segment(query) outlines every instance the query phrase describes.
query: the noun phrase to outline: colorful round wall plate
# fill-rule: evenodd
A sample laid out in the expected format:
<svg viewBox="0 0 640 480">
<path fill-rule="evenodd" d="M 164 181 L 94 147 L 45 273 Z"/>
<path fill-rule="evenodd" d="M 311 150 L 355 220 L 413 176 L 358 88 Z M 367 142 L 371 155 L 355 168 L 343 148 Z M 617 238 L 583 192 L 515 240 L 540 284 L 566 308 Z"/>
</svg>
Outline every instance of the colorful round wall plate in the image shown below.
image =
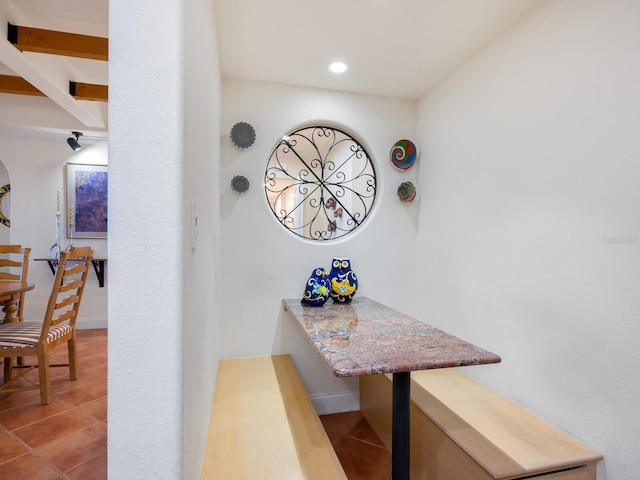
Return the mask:
<svg viewBox="0 0 640 480">
<path fill-rule="evenodd" d="M 413 142 L 407 139 L 403 139 L 396 142 L 393 146 L 390 153 L 390 160 L 394 167 L 400 170 L 408 170 L 414 165 L 417 154 L 416 148 Z"/>
<path fill-rule="evenodd" d="M 409 181 L 400 184 L 397 190 L 397 194 L 399 198 L 403 204 L 408 204 L 414 201 L 417 195 L 417 191 L 413 183 Z"/>
</svg>

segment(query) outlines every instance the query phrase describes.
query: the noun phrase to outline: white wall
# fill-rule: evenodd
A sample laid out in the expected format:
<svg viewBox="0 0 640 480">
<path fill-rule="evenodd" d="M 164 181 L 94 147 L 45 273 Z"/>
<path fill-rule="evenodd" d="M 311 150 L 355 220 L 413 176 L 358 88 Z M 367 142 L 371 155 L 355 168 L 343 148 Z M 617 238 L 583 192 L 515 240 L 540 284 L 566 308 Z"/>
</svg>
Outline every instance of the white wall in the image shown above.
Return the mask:
<svg viewBox="0 0 640 480">
<path fill-rule="evenodd" d="M 640 359 L 640 199 L 639 126 L 640 122 L 640 3 L 634 0 L 545 2 L 522 22 L 420 100 L 418 118 L 420 146 L 423 150 L 420 185 L 423 189 L 417 251 L 417 268 L 421 273 L 418 317 L 502 355 L 503 364 L 465 369 L 477 377 L 600 451 L 606 457 L 599 470 L 599 479 L 627 480 L 640 478 L 640 453 L 638 449 L 640 380 L 636 367 Z"/>
<path fill-rule="evenodd" d="M 218 362 L 220 355 L 219 283 L 220 243 L 220 193 L 217 180 L 220 176 L 220 101 L 221 84 L 218 61 L 216 34 L 212 2 L 208 0 L 190 0 L 185 3 L 187 19 L 185 56 L 186 60 L 185 151 L 185 178 L 183 222 L 184 285 L 184 407 L 183 479 L 199 479 Z M 192 201 L 196 204 L 197 228 L 196 244 L 192 244 L 191 231 L 191 211 Z"/>
<path fill-rule="evenodd" d="M 281 298 L 301 298 L 307 278 L 316 266 L 328 268 L 333 257 L 349 257 L 359 280 L 359 295 L 368 296 L 410 314 L 415 310 L 415 276 L 414 259 L 417 206 L 403 206 L 396 195 L 397 186 L 406 179 L 417 178 L 418 170 L 403 173 L 394 169 L 389 160 L 389 150 L 398 139 L 415 137 L 416 103 L 412 102 L 229 79 L 222 79 L 222 170 L 220 175 L 222 228 L 221 292 L 224 346 L 223 353 L 226 357 L 260 355 L 284 352 L 291 353 L 303 379 L 321 412 L 358 408 L 356 379 L 335 379 L 288 315 L 281 315 Z M 287 231 L 277 221 L 267 205 L 263 184 L 267 160 L 273 148 L 283 135 L 302 124 L 315 120 L 331 122 L 348 130 L 362 141 L 372 158 L 378 177 L 378 193 L 373 215 L 356 233 L 345 240 L 322 244 L 305 242 Z M 232 126 L 239 121 L 249 122 L 256 131 L 256 141 L 252 147 L 242 150 L 233 146 L 228 136 Z M 252 184 L 249 192 L 241 196 L 230 190 L 230 181 L 236 175 L 245 175 Z"/>
<path fill-rule="evenodd" d="M 110 5 L 109 117 L 110 121 L 109 143 L 110 177 L 109 206 L 111 219 L 109 244 L 110 272 L 109 309 L 108 476 L 115 479 L 136 478 L 173 479 L 181 477 L 183 432 L 183 317 L 184 199 L 184 74 L 182 66 L 184 17 L 183 2 L 142 0 L 133 3 L 126 0 L 111 0 Z"/>
<path fill-rule="evenodd" d="M 199 475 L 218 358 L 219 320 L 217 316 L 219 244 L 219 190 L 215 180 L 219 167 L 219 106 L 220 84 L 213 11 L 207 0 L 183 2 L 142 0 L 134 3 L 124 0 L 110 0 L 110 96 L 109 107 L 110 205 L 111 217 L 109 247 L 111 286 L 109 298 L 109 406 L 108 470 L 110 478 L 196 479 Z M 198 205 L 198 237 L 195 249 L 191 244 L 191 200 Z"/>
<path fill-rule="evenodd" d="M 61 196 L 61 224 L 60 243 L 63 251 L 68 245 L 65 226 L 65 166 L 66 162 L 97 164 L 107 164 L 107 146 L 104 140 L 82 139 L 83 149 L 74 153 L 65 142 L 68 135 L 34 132 L 20 132 L 4 130 L 0 126 L 0 160 L 7 168 L 11 181 L 11 216 L 10 243 L 21 244 L 32 248 L 28 279 L 37 286 L 26 295 L 24 315 L 26 319 L 42 319 L 50 293 L 53 276 L 46 262 L 37 262 L 33 259 L 48 257 L 50 247 L 56 242 L 56 227 L 57 191 Z M 78 322 L 79 328 L 103 328 L 107 326 L 108 263 L 107 262 L 104 287 L 100 288 L 93 269 L 89 275 Z M 87 245 L 94 248 L 94 256 L 105 258 L 107 253 L 107 239 L 74 239 L 73 245 Z"/>
</svg>

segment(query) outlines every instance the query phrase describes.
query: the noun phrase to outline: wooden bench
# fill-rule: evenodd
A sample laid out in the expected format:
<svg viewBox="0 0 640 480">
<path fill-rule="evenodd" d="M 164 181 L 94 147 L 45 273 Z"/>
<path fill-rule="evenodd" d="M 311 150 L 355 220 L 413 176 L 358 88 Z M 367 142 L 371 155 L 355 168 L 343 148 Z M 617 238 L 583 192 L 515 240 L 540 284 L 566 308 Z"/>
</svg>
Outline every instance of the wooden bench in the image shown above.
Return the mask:
<svg viewBox="0 0 640 480">
<path fill-rule="evenodd" d="M 347 480 L 346 476 L 289 354 L 261 357 L 221 360 L 219 365 L 204 454 L 201 479 L 240 480 L 308 479 L 313 480 Z"/>
<path fill-rule="evenodd" d="M 603 457 L 599 453 L 511 401 L 493 391 L 456 369 L 441 369 L 411 373 L 411 479 L 448 480 L 514 480 L 518 479 L 553 480 L 596 480 L 596 463 Z M 386 375 L 360 377 L 361 412 L 386 445 L 391 446 L 391 377 Z"/>
</svg>

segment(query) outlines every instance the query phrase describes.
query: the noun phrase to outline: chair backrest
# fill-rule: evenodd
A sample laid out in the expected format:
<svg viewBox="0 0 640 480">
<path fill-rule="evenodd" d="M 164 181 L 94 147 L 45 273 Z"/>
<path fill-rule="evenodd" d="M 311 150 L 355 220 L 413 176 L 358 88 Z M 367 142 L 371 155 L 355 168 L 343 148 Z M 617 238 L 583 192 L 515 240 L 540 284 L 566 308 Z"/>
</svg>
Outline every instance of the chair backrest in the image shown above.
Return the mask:
<svg viewBox="0 0 640 480">
<path fill-rule="evenodd" d="M 84 291 L 86 280 L 93 256 L 93 251 L 91 247 L 77 247 L 67 251 L 61 252 L 53 285 L 44 319 L 41 339 L 46 340 L 50 327 L 66 322 L 74 329 L 79 308 Z"/>
<path fill-rule="evenodd" d="M 28 277 L 29 260 L 31 248 L 18 245 L 0 245 L 0 281 L 11 280 L 26 281 Z M 23 321 L 23 316 L 25 293 L 23 292 L 19 297 L 17 314 L 19 321 Z"/>
<path fill-rule="evenodd" d="M 0 245 L 0 280 L 27 280 L 27 276 L 29 263 L 29 259 L 31 248 L 23 247 L 20 245 Z M 19 273 L 16 273 L 16 269 L 19 269 Z"/>
</svg>

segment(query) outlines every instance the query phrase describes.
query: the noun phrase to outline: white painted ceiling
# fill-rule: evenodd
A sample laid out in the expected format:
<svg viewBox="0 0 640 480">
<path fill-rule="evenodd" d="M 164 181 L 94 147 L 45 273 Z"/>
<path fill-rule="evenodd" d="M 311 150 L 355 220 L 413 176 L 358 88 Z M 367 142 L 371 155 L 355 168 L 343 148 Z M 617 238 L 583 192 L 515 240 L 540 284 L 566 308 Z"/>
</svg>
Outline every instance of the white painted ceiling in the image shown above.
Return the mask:
<svg viewBox="0 0 640 480">
<path fill-rule="evenodd" d="M 419 97 L 444 75 L 525 14 L 538 0 L 214 0 L 216 12 L 222 74 L 232 77 L 414 99 Z M 328 72 L 327 65 L 334 60 L 343 60 L 351 66 L 347 74 L 340 76 Z"/>
<path fill-rule="evenodd" d="M 215 9 L 222 75 L 230 77 L 411 99 L 418 98 L 445 75 L 500 33 L 515 23 L 540 0 L 213 0 Z M 5 122 L 1 111 L 18 103 L 54 102 L 47 107 L 58 108 L 63 113 L 60 128 L 76 128 L 75 123 L 100 131 L 107 131 L 106 106 L 100 102 L 77 101 L 66 94 L 68 80 L 89 83 L 108 84 L 108 65 L 104 62 L 17 51 L 6 39 L 6 23 L 97 36 L 108 36 L 108 0 L 0 0 L 0 70 L 0 74 L 23 76 L 51 98 L 25 97 L 19 101 L 7 98 L 16 95 L 0 94 L 0 127 Z M 340 76 L 328 72 L 327 65 L 336 59 L 349 63 L 350 71 Z"/>
</svg>

